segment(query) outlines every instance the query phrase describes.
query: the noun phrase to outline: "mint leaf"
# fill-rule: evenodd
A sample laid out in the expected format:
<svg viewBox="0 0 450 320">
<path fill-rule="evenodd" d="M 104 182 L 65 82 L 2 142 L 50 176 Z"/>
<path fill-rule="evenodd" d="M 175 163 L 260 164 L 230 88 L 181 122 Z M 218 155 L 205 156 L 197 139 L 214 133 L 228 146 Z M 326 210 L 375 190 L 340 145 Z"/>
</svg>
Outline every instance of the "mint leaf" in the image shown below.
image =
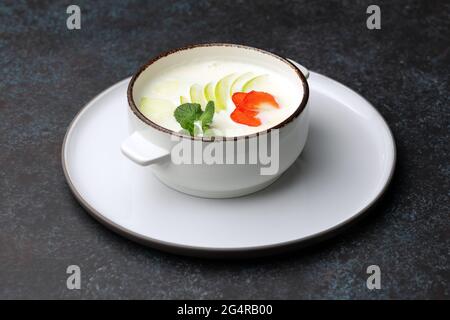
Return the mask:
<svg viewBox="0 0 450 320">
<path fill-rule="evenodd" d="M 207 104 L 203 113 L 200 117 L 199 119 L 201 122 L 203 132 L 204 131 L 209 128 L 209 126 L 212 122 L 215 110 L 215 106 L 213 101 L 209 101 Z"/>
<path fill-rule="evenodd" d="M 177 121 L 183 129 L 187 130 L 194 137 L 195 126 L 195 122 L 200 122 L 202 130 L 203 131 L 207 130 L 212 121 L 214 115 L 215 107 L 213 101 L 209 101 L 206 106 L 204 111 L 202 111 L 200 104 L 194 103 L 186 103 L 182 104 L 176 108 L 174 112 L 174 116 Z"/>
<path fill-rule="evenodd" d="M 175 118 L 182 128 L 190 132 L 191 135 L 194 135 L 194 122 L 199 119 L 203 112 L 201 108 L 200 104 L 192 103 L 186 103 L 177 107 L 174 112 L 174 116 Z"/>
</svg>

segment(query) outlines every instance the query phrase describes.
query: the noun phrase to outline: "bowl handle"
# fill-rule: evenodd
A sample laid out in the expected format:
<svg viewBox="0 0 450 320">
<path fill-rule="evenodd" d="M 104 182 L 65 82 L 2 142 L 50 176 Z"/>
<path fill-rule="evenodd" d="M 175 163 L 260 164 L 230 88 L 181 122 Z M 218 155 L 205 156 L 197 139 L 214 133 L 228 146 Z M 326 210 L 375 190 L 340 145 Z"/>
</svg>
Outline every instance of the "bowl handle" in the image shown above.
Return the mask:
<svg viewBox="0 0 450 320">
<path fill-rule="evenodd" d="M 308 69 L 291 59 L 287 59 L 298 68 L 299 68 L 301 72 L 302 72 L 306 79 L 310 78 L 309 77 L 309 73 L 310 74 Z"/>
<path fill-rule="evenodd" d="M 163 161 L 166 157 L 170 155 L 170 151 L 156 145 L 148 141 L 140 132 L 136 131 L 131 135 L 122 143 L 121 148 L 122 153 L 131 160 L 138 164 L 142 166 L 146 166 L 152 164 Z"/>
</svg>

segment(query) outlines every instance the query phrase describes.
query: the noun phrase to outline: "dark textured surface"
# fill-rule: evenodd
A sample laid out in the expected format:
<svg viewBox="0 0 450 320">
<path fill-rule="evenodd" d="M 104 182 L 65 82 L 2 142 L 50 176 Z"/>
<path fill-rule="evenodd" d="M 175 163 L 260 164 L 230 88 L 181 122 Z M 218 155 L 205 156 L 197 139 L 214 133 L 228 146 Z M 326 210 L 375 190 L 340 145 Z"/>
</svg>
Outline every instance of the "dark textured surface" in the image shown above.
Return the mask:
<svg viewBox="0 0 450 320">
<path fill-rule="evenodd" d="M 448 1 L 377 1 L 382 13 L 382 29 L 370 31 L 366 28 L 366 8 L 373 1 L 245 1 L 103 1 L 75 1 L 82 8 L 82 30 L 70 31 L 66 29 L 66 2 L 30 1 L 1 1 L 0 11 L 0 298 L 348 298 L 449 298 L 449 292 L 449 98 L 449 73 L 450 5 Z M 73 198 L 65 182 L 60 164 L 60 150 L 66 127 L 80 108 L 99 92 L 129 75 L 151 56 L 168 49 L 199 42 L 234 42 L 259 47 L 300 61 L 307 66 L 346 84 L 369 99 L 385 117 L 395 135 L 398 149 L 398 162 L 395 176 L 388 193 L 372 214 L 340 236 L 315 247 L 285 256 L 262 260 L 233 262 L 190 259 L 158 252 L 128 241 L 109 231 L 91 218 Z M 376 264 L 382 268 L 382 289 L 377 291 L 366 290 L 366 266 Z M 66 290 L 66 266 L 78 264 L 82 271 L 82 289 L 77 291 Z"/>
</svg>

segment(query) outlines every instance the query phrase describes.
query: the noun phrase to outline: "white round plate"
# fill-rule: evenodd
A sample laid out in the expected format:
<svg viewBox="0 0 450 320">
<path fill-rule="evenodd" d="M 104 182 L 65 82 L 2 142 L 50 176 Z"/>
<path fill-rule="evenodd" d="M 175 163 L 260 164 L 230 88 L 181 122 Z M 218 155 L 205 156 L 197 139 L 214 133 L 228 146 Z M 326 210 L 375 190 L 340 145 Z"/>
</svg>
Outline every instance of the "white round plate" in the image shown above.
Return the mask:
<svg viewBox="0 0 450 320">
<path fill-rule="evenodd" d="M 215 257 L 251 257 L 271 254 L 302 246 L 334 234 L 369 208 L 380 196 L 386 188 L 393 173 L 395 161 L 395 146 L 392 134 L 384 120 L 371 104 L 352 90 L 325 76 L 312 72 L 309 79 L 310 89 L 310 134 L 304 151 L 291 168 L 277 181 L 266 189 L 244 197 L 229 199 L 207 199 L 190 196 L 170 189 L 142 168 L 132 163 L 120 153 L 120 144 L 128 135 L 126 88 L 130 79 L 126 79 L 107 89 L 84 107 L 70 125 L 63 144 L 62 157 L 63 168 L 69 185 L 75 196 L 91 215 L 110 228 L 127 237 L 154 248 L 185 255 Z"/>
</svg>

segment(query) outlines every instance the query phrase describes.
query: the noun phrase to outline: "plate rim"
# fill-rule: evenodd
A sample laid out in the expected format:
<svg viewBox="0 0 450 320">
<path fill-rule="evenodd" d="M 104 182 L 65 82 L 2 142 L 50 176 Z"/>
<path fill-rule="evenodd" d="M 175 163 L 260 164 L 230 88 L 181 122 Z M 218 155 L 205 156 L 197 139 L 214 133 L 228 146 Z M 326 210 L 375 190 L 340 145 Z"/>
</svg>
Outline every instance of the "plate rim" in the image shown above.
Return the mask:
<svg viewBox="0 0 450 320">
<path fill-rule="evenodd" d="M 319 232 L 300 238 L 272 244 L 264 245 L 233 248 L 218 248 L 199 246 L 194 246 L 161 240 L 144 235 L 124 227 L 103 215 L 91 206 L 81 195 L 77 190 L 70 176 L 66 157 L 67 143 L 78 121 L 85 112 L 98 100 L 124 83 L 130 81 L 131 77 L 128 77 L 114 84 L 98 94 L 82 107 L 74 117 L 68 126 L 63 140 L 61 152 L 61 159 L 62 167 L 65 178 L 70 190 L 75 198 L 86 211 L 96 220 L 111 230 L 126 238 L 154 249 L 185 256 L 208 258 L 252 258 L 272 255 L 294 250 L 325 240 L 334 236 L 341 232 L 344 228 L 351 225 L 365 215 L 382 197 L 390 184 L 395 170 L 397 159 L 397 150 L 394 136 L 387 122 L 381 114 L 368 100 L 352 89 L 345 85 L 333 79 L 319 73 L 310 70 L 311 74 L 318 75 L 332 81 L 336 84 L 344 87 L 364 100 L 375 112 L 382 121 L 386 129 L 392 145 L 392 161 L 387 179 L 383 182 L 383 186 L 376 195 L 362 208 L 348 218 L 333 226 Z"/>
</svg>

